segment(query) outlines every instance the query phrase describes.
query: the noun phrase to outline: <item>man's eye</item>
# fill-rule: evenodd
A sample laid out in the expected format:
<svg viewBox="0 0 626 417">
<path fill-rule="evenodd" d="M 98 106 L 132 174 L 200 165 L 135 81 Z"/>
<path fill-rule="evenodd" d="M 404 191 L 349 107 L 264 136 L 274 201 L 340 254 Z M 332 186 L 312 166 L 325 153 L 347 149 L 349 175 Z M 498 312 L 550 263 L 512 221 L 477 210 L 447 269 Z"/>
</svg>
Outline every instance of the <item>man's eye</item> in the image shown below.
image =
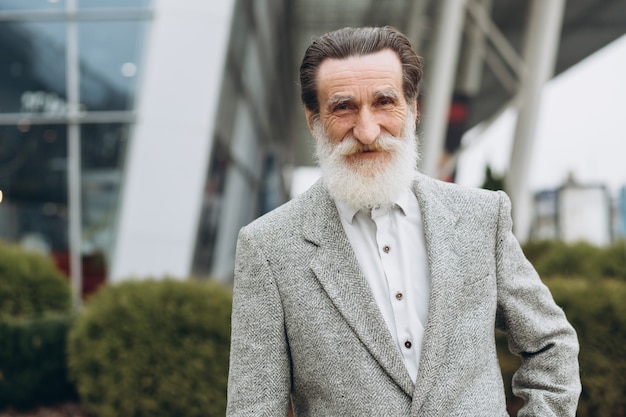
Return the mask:
<svg viewBox="0 0 626 417">
<path fill-rule="evenodd" d="M 346 103 L 340 103 L 342 104 L 338 104 L 334 107 L 334 111 L 344 111 L 349 109 L 349 105 Z"/>
<path fill-rule="evenodd" d="M 394 102 L 392 99 L 388 98 L 384 98 L 379 100 L 378 104 L 382 106 L 388 106 L 394 104 Z"/>
</svg>

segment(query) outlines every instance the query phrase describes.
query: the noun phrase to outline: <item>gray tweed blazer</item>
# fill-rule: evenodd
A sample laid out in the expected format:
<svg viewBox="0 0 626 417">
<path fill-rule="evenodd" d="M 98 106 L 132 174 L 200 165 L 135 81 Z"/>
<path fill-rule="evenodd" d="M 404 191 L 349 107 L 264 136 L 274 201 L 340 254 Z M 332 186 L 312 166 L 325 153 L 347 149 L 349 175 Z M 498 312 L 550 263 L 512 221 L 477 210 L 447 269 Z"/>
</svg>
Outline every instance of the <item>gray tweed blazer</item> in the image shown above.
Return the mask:
<svg viewBox="0 0 626 417">
<path fill-rule="evenodd" d="M 378 308 L 343 229 L 335 205 L 321 181 L 299 197 L 260 218 L 241 230 L 238 242 L 235 271 L 230 368 L 228 387 L 228 416 L 287 416 L 290 401 L 296 416 L 482 416 L 486 417 L 507 416 L 503 385 L 494 342 L 495 327 L 507 333 L 510 349 L 524 360 L 513 381 L 514 390 L 526 403 L 519 416 L 574 416 L 580 390 L 577 336 L 526 258 L 511 232 L 510 201 L 504 193 L 465 188 L 419 175 L 413 188 L 422 209 L 431 283 L 429 313 L 417 382 L 412 382 Z"/>
</svg>

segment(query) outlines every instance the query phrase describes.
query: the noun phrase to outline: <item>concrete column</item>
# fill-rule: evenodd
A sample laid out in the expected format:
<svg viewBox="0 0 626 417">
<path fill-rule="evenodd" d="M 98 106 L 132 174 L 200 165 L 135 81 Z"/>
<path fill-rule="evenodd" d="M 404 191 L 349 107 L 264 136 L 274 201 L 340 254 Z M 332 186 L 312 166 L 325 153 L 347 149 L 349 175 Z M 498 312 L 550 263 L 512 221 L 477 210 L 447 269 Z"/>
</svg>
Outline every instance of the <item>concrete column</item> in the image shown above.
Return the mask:
<svg viewBox="0 0 626 417">
<path fill-rule="evenodd" d="M 462 63 L 458 81 L 459 89 L 472 98 L 479 92 L 482 79 L 482 75 L 487 46 L 485 33 L 476 22 L 468 27 L 467 35 L 467 46 L 462 57 Z M 479 0 L 472 6 L 468 4 L 468 7 L 481 7 L 485 14 L 489 13 L 492 7 L 492 0 Z"/>
<path fill-rule="evenodd" d="M 427 85 L 425 91 L 422 125 L 422 152 L 421 171 L 430 176 L 439 177 L 439 165 L 446 133 L 448 111 L 452 95 L 464 24 L 465 0 L 441 0 L 438 18 L 434 26 L 436 30 L 433 43 L 431 61 L 426 63 L 427 69 Z"/>
<path fill-rule="evenodd" d="M 520 99 L 520 109 L 516 127 L 509 167 L 506 179 L 506 187 L 512 201 L 513 207 L 514 231 L 518 239 L 523 242 L 527 240 L 529 236 L 533 213 L 532 198 L 528 185 L 528 176 L 533 150 L 535 134 L 540 108 L 542 87 L 552 77 L 556 60 L 565 5 L 565 0 L 533 0 L 529 16 L 529 20 L 526 30 L 526 36 L 523 57 L 527 67 L 520 84 L 521 88 L 518 94 Z"/>
<path fill-rule="evenodd" d="M 173 277 L 183 279 L 190 275 L 203 192 L 214 134 L 214 129 L 235 0 L 217 2 L 201 0 L 156 0 L 154 4 L 155 17 L 149 30 L 143 76 L 137 102 L 138 120 L 133 129 L 127 157 L 115 243 L 109 279 L 114 282 L 133 277 Z"/>
</svg>

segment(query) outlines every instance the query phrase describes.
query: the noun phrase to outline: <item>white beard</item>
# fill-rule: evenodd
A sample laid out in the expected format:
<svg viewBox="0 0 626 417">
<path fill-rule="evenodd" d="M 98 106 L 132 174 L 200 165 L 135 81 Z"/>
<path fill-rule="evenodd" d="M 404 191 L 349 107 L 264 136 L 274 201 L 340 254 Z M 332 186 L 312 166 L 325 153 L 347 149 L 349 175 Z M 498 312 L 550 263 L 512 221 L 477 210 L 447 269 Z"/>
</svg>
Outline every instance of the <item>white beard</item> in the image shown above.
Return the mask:
<svg viewBox="0 0 626 417">
<path fill-rule="evenodd" d="M 332 197 L 347 204 L 355 209 L 370 209 L 374 207 L 389 207 L 393 205 L 395 199 L 410 186 L 417 172 L 418 152 L 417 137 L 415 133 L 415 115 L 410 111 L 401 137 L 395 137 L 389 134 L 383 134 L 370 145 L 364 145 L 350 135 L 338 143 L 332 143 L 324 130 L 322 123 L 318 120 L 313 121 L 313 134 L 316 144 L 316 154 L 322 173 L 323 180 Z M 368 149 L 381 149 L 389 153 L 390 159 L 378 157 L 370 160 L 361 160 L 356 163 L 348 161 L 349 155 Z"/>
</svg>

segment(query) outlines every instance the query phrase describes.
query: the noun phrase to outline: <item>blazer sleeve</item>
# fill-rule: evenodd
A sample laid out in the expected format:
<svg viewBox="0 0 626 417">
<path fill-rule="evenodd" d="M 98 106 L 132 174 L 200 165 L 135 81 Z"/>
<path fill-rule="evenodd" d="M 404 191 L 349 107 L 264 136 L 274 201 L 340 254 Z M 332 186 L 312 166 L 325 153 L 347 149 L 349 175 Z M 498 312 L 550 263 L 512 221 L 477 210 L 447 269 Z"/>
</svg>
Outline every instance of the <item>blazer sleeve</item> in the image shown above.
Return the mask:
<svg viewBox="0 0 626 417">
<path fill-rule="evenodd" d="M 500 192 L 499 214 L 496 247 L 496 269 L 498 284 L 498 292 L 497 327 L 506 333 L 510 350 L 521 357 L 522 363 L 513 378 L 512 385 L 514 394 L 523 399 L 526 405 L 518 412 L 518 417 L 539 416 L 575 416 L 579 396 L 581 390 L 578 361 L 579 346 L 576 333 L 567 320 L 563 311 L 554 301 L 548 288 L 543 284 L 534 268 L 525 257 L 517 240 L 512 233 L 511 204 L 505 193 Z"/>
<path fill-rule="evenodd" d="M 288 416 L 288 411 L 291 379 L 290 362 L 284 327 L 283 312 L 279 293 L 266 258 L 258 246 L 258 240 L 248 234 L 245 228 L 240 232 L 237 248 L 233 294 L 232 323 L 227 413 L 227 417 L 260 416 Z"/>
</svg>

